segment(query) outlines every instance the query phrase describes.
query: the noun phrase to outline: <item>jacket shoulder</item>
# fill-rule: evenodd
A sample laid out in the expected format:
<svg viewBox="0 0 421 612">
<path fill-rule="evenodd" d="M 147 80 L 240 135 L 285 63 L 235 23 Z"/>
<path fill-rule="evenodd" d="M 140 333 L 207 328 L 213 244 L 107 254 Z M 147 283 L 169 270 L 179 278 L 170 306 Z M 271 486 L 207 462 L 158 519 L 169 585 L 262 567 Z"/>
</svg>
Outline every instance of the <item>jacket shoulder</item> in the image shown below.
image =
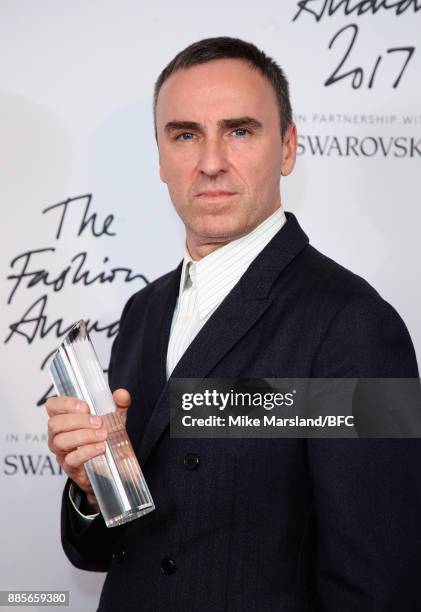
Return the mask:
<svg viewBox="0 0 421 612">
<path fill-rule="evenodd" d="M 368 299 L 376 301 L 383 301 L 379 293 L 367 280 L 333 260 L 316 249 L 309 244 L 303 251 L 301 264 L 303 268 L 304 277 L 307 281 L 311 278 L 312 284 L 316 291 L 317 286 L 321 288 L 328 299 L 334 299 L 340 304 L 344 304 L 355 298 Z"/>
<path fill-rule="evenodd" d="M 337 376 L 352 372 L 361 376 L 386 376 L 418 376 L 418 371 L 414 348 L 406 325 L 394 307 L 384 299 L 372 285 L 360 276 L 351 271 L 309 246 L 303 256 L 301 264 L 307 287 L 307 299 L 314 298 L 314 302 L 319 304 L 323 313 L 324 324 L 318 354 L 318 362 L 330 365 L 321 369 L 327 377 L 334 371 Z"/>
</svg>

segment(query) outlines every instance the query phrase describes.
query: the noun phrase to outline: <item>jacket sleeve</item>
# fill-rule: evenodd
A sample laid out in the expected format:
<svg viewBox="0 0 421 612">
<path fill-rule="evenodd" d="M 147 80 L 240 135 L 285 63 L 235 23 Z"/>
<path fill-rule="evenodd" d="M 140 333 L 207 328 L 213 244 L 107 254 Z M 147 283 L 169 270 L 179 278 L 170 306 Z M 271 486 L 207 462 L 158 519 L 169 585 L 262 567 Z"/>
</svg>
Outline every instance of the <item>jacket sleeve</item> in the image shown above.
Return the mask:
<svg viewBox="0 0 421 612">
<path fill-rule="evenodd" d="M 89 522 L 80 517 L 69 500 L 69 488 L 72 482 L 68 477 L 63 493 L 61 511 L 61 538 L 63 549 L 70 562 L 77 568 L 92 571 L 107 571 L 112 557 L 115 543 L 120 527 L 107 528 L 101 514 Z"/>
<path fill-rule="evenodd" d="M 317 559 L 315 581 L 320 609 L 324 612 L 404 612 L 419 609 L 421 594 L 421 439 L 308 439 L 308 461 L 313 489 Z M 369 295 L 352 300 L 340 311 L 332 322 L 320 347 L 314 368 L 313 377 L 328 378 L 333 377 L 418 378 L 418 369 L 413 345 L 404 323 L 392 307 L 377 296 Z"/>
<path fill-rule="evenodd" d="M 92 571 L 107 571 L 115 548 L 124 532 L 124 525 L 107 529 L 101 513 L 92 520 L 83 519 L 76 510 L 69 498 L 69 489 L 72 482 L 69 477 L 66 482 L 62 497 L 61 514 L 61 540 L 64 551 L 71 563 L 77 568 Z M 111 377 L 113 360 L 117 350 L 119 335 L 117 335 L 112 345 L 110 363 L 108 374 Z M 123 310 L 120 321 L 121 327 L 134 298 L 135 293 L 128 301 Z M 78 490 L 83 496 L 83 491 Z"/>
</svg>

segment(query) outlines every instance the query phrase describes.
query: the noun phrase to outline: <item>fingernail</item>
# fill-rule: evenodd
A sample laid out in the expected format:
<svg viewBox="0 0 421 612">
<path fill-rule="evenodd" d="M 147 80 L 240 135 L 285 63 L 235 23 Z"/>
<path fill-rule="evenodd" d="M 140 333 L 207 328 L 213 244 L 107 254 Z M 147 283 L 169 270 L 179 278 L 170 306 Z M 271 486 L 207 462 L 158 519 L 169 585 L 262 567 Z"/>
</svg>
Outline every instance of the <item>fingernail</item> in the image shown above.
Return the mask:
<svg viewBox="0 0 421 612">
<path fill-rule="evenodd" d="M 93 426 L 98 427 L 101 425 L 101 419 L 99 416 L 95 415 L 90 417 L 90 422 Z"/>
<path fill-rule="evenodd" d="M 96 437 L 105 438 L 107 434 L 106 430 L 97 430 L 95 433 Z"/>
<path fill-rule="evenodd" d="M 97 449 L 100 450 L 105 450 L 105 444 L 103 443 L 97 443 L 96 446 Z"/>
</svg>

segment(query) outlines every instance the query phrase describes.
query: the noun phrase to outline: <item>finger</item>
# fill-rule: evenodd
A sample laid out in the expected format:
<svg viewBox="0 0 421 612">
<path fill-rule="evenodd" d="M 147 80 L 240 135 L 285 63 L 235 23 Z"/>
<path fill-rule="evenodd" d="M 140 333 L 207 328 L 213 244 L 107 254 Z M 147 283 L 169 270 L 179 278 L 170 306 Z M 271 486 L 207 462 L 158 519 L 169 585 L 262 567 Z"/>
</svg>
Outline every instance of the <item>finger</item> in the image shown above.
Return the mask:
<svg viewBox="0 0 421 612">
<path fill-rule="evenodd" d="M 73 451 L 68 453 L 64 459 L 63 468 L 68 474 L 73 472 L 83 466 L 84 463 L 89 460 L 104 453 L 105 451 L 105 442 L 97 442 L 99 443 L 86 445 L 80 447 Z"/>
<path fill-rule="evenodd" d="M 96 430 L 88 429 L 82 429 L 58 434 L 53 438 L 52 445 L 55 452 L 62 453 L 72 451 L 79 447 L 87 445 L 96 444 L 94 443 L 105 441 L 107 437 L 107 433 L 106 429 L 100 429 Z"/>
<path fill-rule="evenodd" d="M 80 413 L 84 414 L 89 413 L 89 408 L 87 404 L 81 400 L 73 397 L 61 396 L 63 397 L 52 397 L 48 398 L 45 404 L 46 409 L 49 416 L 68 413 Z"/>
<path fill-rule="evenodd" d="M 65 453 L 55 452 L 55 455 L 57 463 L 62 467 L 64 462 L 65 457 Z M 49 446 L 50 448 L 50 445 Z M 50 449 L 51 451 L 51 448 Z"/>
<path fill-rule="evenodd" d="M 102 423 L 101 416 L 77 413 L 68 413 L 66 414 L 59 414 L 52 416 L 48 419 L 48 433 L 49 437 L 53 437 L 58 434 L 67 431 L 71 431 L 81 429 L 98 429 Z"/>
<path fill-rule="evenodd" d="M 131 398 L 130 393 L 125 389 L 121 388 L 114 391 L 113 396 L 114 401 L 117 407 L 117 409 L 126 411 L 130 407 L 131 403 Z"/>
</svg>

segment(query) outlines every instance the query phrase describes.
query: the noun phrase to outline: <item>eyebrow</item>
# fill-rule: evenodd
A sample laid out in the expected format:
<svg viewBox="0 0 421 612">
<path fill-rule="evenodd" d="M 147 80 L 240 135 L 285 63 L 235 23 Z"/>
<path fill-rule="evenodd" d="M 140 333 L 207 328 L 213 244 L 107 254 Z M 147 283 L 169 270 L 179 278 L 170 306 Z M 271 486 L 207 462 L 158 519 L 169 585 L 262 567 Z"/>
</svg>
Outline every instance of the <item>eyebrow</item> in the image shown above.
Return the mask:
<svg viewBox="0 0 421 612">
<path fill-rule="evenodd" d="M 246 116 L 241 117 L 218 120 L 217 124 L 219 128 L 226 129 L 230 128 L 233 129 L 241 127 L 247 127 L 256 130 L 262 129 L 263 125 L 260 121 L 252 117 Z M 191 121 L 182 121 L 174 120 L 167 123 L 164 129 L 167 134 L 170 134 L 175 131 L 180 130 L 192 130 L 203 131 L 203 125 L 197 122 Z"/>
</svg>

